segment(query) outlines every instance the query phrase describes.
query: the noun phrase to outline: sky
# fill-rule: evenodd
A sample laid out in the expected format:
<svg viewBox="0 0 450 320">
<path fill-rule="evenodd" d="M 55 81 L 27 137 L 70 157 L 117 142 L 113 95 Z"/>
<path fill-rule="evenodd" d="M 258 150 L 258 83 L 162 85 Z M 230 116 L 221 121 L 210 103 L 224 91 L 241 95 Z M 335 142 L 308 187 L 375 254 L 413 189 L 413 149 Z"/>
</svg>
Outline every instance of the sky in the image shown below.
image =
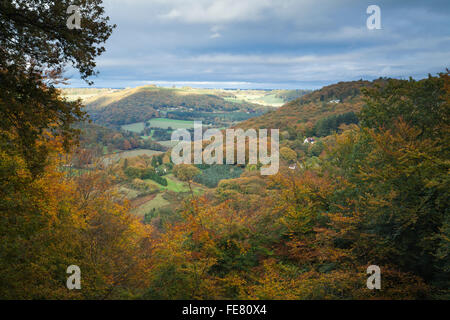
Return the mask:
<svg viewBox="0 0 450 320">
<path fill-rule="evenodd" d="M 123 88 L 154 84 L 162 86 L 184 86 L 214 88 L 269 89 L 316 89 L 335 82 L 384 77 L 407 78 L 412 77 L 418 79 L 450 69 L 450 0 L 370 0 L 140 0 L 104 0 L 106 13 L 117 27 L 106 44 L 106 52 L 97 59 L 98 76 L 92 78 L 95 87 Z M 368 30 L 366 23 L 370 15 L 366 11 L 369 5 L 378 5 L 381 12 L 381 29 Z M 70 67 L 66 72 L 71 87 L 83 87 L 87 86 Z"/>
</svg>

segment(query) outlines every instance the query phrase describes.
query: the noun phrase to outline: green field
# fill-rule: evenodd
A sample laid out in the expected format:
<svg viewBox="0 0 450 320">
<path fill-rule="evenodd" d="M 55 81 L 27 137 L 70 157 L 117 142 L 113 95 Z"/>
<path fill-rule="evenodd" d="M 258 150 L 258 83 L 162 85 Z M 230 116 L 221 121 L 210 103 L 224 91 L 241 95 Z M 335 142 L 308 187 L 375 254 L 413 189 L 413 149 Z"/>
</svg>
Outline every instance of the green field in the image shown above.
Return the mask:
<svg viewBox="0 0 450 320">
<path fill-rule="evenodd" d="M 156 127 L 165 129 L 169 128 L 176 129 L 186 129 L 193 128 L 194 124 L 194 121 L 179 120 L 164 118 L 155 118 L 148 121 L 150 127 Z M 144 122 L 140 122 L 121 126 L 123 130 L 139 133 L 145 128 Z"/>
<path fill-rule="evenodd" d="M 176 141 L 173 141 L 170 140 L 166 141 L 159 141 L 157 142 L 166 147 L 168 147 L 170 148 L 178 144 L 180 142 Z"/>
<path fill-rule="evenodd" d="M 144 127 L 144 122 L 137 122 L 139 123 L 135 123 L 126 125 L 122 125 L 121 128 L 123 130 L 132 132 L 137 133 L 143 132 L 141 131 L 144 130 L 145 126 Z"/>
<path fill-rule="evenodd" d="M 227 101 L 237 103 L 242 103 L 247 102 L 243 99 L 239 99 L 231 97 L 225 97 L 224 99 Z"/>
<path fill-rule="evenodd" d="M 194 126 L 194 121 L 179 120 L 163 118 L 156 118 L 149 121 L 150 127 L 157 127 L 161 128 L 166 129 L 170 127 L 173 129 L 186 129 L 193 128 Z"/>
</svg>

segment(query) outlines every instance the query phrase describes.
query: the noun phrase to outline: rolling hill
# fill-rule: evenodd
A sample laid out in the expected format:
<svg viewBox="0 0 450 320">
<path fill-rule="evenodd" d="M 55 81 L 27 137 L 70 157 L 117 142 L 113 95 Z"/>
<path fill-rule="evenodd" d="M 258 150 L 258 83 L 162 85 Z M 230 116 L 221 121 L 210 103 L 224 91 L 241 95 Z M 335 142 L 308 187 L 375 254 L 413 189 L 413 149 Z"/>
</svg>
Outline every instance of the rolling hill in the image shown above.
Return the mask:
<svg viewBox="0 0 450 320">
<path fill-rule="evenodd" d="M 269 106 L 251 103 L 244 101 L 235 102 L 229 100 L 233 95 L 222 90 L 164 88 L 153 86 L 145 86 L 130 89 L 101 91 L 91 95 L 84 93 L 86 109 L 93 120 L 101 124 L 120 125 L 146 121 L 154 117 L 165 117 L 177 119 L 188 119 L 194 117 L 200 113 L 204 116 L 209 113 L 213 115 L 217 113 L 232 113 L 237 112 L 251 114 L 244 119 L 248 119 L 253 113 L 261 114 L 272 108 Z"/>
<path fill-rule="evenodd" d="M 342 82 L 324 87 L 323 88 L 304 95 L 299 98 L 287 103 L 278 109 L 240 123 L 236 127 L 245 128 L 275 128 L 286 129 L 290 128 L 304 133 L 312 129 L 319 120 L 350 113 L 358 113 L 361 109 L 364 103 L 361 93 L 362 88 L 385 83 L 386 79 L 379 79 L 372 82 L 363 80 L 347 82 Z"/>
</svg>

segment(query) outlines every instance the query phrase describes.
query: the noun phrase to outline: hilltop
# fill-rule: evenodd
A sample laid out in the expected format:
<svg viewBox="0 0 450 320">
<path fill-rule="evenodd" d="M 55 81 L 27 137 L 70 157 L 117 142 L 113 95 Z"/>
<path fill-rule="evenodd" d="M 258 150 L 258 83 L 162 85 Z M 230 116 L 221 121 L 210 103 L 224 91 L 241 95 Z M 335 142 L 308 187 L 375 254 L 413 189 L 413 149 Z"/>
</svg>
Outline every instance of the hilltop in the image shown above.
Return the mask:
<svg viewBox="0 0 450 320">
<path fill-rule="evenodd" d="M 291 129 L 305 133 L 314 129 L 314 127 L 320 120 L 334 117 L 345 114 L 358 113 L 364 104 L 361 93 L 361 89 L 365 87 L 373 87 L 376 83 L 381 84 L 387 81 L 384 79 L 379 79 L 371 82 L 362 80 L 347 82 L 341 82 L 327 86 L 320 89 L 304 95 L 294 100 L 275 110 L 258 117 L 253 118 L 239 124 L 238 127 L 243 128 L 276 128 Z"/>
</svg>

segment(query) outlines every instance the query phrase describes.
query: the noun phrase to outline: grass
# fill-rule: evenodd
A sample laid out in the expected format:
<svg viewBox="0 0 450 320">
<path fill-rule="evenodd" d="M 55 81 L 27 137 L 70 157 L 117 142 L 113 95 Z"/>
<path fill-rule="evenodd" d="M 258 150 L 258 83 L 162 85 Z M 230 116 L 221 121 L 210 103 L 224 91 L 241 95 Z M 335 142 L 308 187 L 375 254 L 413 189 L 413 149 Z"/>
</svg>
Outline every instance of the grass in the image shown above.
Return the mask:
<svg viewBox="0 0 450 320">
<path fill-rule="evenodd" d="M 120 186 L 118 189 L 118 191 L 124 194 L 128 200 L 132 200 L 136 198 L 140 195 L 140 192 L 130 188 L 128 188 L 124 186 Z"/>
<path fill-rule="evenodd" d="M 168 174 L 163 177 L 167 179 L 168 184 L 167 186 L 163 186 L 159 184 L 155 183 L 161 190 L 167 190 L 179 193 L 180 192 L 189 192 L 189 189 L 188 184 L 179 180 L 172 174 Z M 195 188 L 194 186 L 194 190 L 195 192 Z M 147 181 L 149 180 L 144 180 Z"/>
<path fill-rule="evenodd" d="M 152 180 L 143 180 L 156 186 L 160 189 L 160 191 L 155 198 L 147 202 L 136 208 L 134 208 L 131 212 L 138 216 L 143 216 L 144 214 L 149 212 L 153 209 L 159 209 L 173 204 L 162 197 L 166 191 L 170 191 L 178 193 L 184 193 L 189 192 L 188 184 L 179 180 L 172 174 L 167 174 L 169 175 L 164 176 L 168 182 L 168 186 L 163 186 L 157 183 Z M 193 187 L 194 194 L 199 195 L 203 193 L 206 189 L 201 186 L 194 184 Z"/>
<path fill-rule="evenodd" d="M 170 140 L 166 141 L 158 141 L 158 143 L 160 143 L 162 145 L 170 148 L 173 147 L 178 144 L 178 141 L 173 141 Z"/>
<path fill-rule="evenodd" d="M 139 122 L 137 123 L 136 123 L 124 125 L 121 126 L 121 129 L 126 131 L 135 132 L 133 133 L 138 133 L 142 132 L 143 129 L 144 131 L 145 125 L 144 127 L 144 122 Z"/>
<path fill-rule="evenodd" d="M 150 212 L 153 208 L 157 209 L 173 204 L 162 197 L 166 191 L 172 191 L 178 193 L 183 192 L 181 193 L 189 192 L 188 184 L 179 180 L 171 174 L 167 174 L 169 175 L 164 176 L 168 182 L 168 186 L 163 186 L 151 180 L 144 180 L 144 181 L 153 183 L 159 187 L 161 191 L 157 194 L 155 198 L 132 210 L 132 213 L 139 216 L 142 216 L 146 213 Z M 203 193 L 204 189 L 193 185 L 194 194 L 198 195 L 199 194 Z"/>
<path fill-rule="evenodd" d="M 246 102 L 245 100 L 241 99 L 234 98 L 230 97 L 225 97 L 224 99 L 227 101 L 237 103 L 243 104 L 242 103 Z"/>
<path fill-rule="evenodd" d="M 157 194 L 155 198 L 136 208 L 131 211 L 134 214 L 138 216 L 142 216 L 146 213 L 150 212 L 153 209 L 157 209 L 161 208 L 170 204 L 171 203 L 163 198 L 163 194 L 162 192 L 158 194 Z"/>
<path fill-rule="evenodd" d="M 270 94 L 261 98 L 261 100 L 268 104 L 273 105 L 281 105 L 285 103 L 286 102 L 282 99 L 278 97 L 277 98 L 275 94 Z"/>
<path fill-rule="evenodd" d="M 156 127 L 166 129 L 170 127 L 173 129 L 186 129 L 193 128 L 194 126 L 194 122 L 192 121 L 180 120 L 164 118 L 155 118 L 148 121 L 151 127 Z"/>
<path fill-rule="evenodd" d="M 119 161 L 120 159 L 131 158 L 141 155 L 146 155 L 150 156 L 162 154 L 164 152 L 146 149 L 134 149 L 136 150 L 125 151 L 107 155 L 103 156 L 102 160 L 104 164 L 110 164 L 110 163 Z"/>
<path fill-rule="evenodd" d="M 246 102 L 258 104 L 262 105 L 266 105 L 275 107 L 279 107 L 286 102 L 284 100 L 276 96 L 276 93 L 272 93 L 260 90 L 243 90 L 239 91 L 234 91 L 235 98 L 224 98 L 231 102 L 239 103 Z"/>
<path fill-rule="evenodd" d="M 121 159 L 124 158 L 130 158 L 135 157 L 141 155 L 145 155 L 143 154 L 150 156 L 162 154 L 162 152 L 160 151 L 151 150 L 147 149 L 135 149 L 137 150 L 133 150 L 121 152 L 117 154 Z"/>
<path fill-rule="evenodd" d="M 177 179 L 171 174 L 168 175 L 164 177 L 168 180 L 168 185 L 165 187 L 164 188 L 171 191 L 176 192 L 188 192 L 189 190 L 187 183 L 185 183 Z"/>
<path fill-rule="evenodd" d="M 161 185 L 157 183 L 152 180 L 143 180 L 147 182 L 151 181 L 155 183 L 160 189 L 161 190 L 169 190 L 175 192 L 188 192 L 189 190 L 188 186 L 183 184 L 185 183 L 178 180 L 171 174 L 170 174 L 163 177 L 167 179 L 168 185 L 166 186 Z"/>
</svg>

